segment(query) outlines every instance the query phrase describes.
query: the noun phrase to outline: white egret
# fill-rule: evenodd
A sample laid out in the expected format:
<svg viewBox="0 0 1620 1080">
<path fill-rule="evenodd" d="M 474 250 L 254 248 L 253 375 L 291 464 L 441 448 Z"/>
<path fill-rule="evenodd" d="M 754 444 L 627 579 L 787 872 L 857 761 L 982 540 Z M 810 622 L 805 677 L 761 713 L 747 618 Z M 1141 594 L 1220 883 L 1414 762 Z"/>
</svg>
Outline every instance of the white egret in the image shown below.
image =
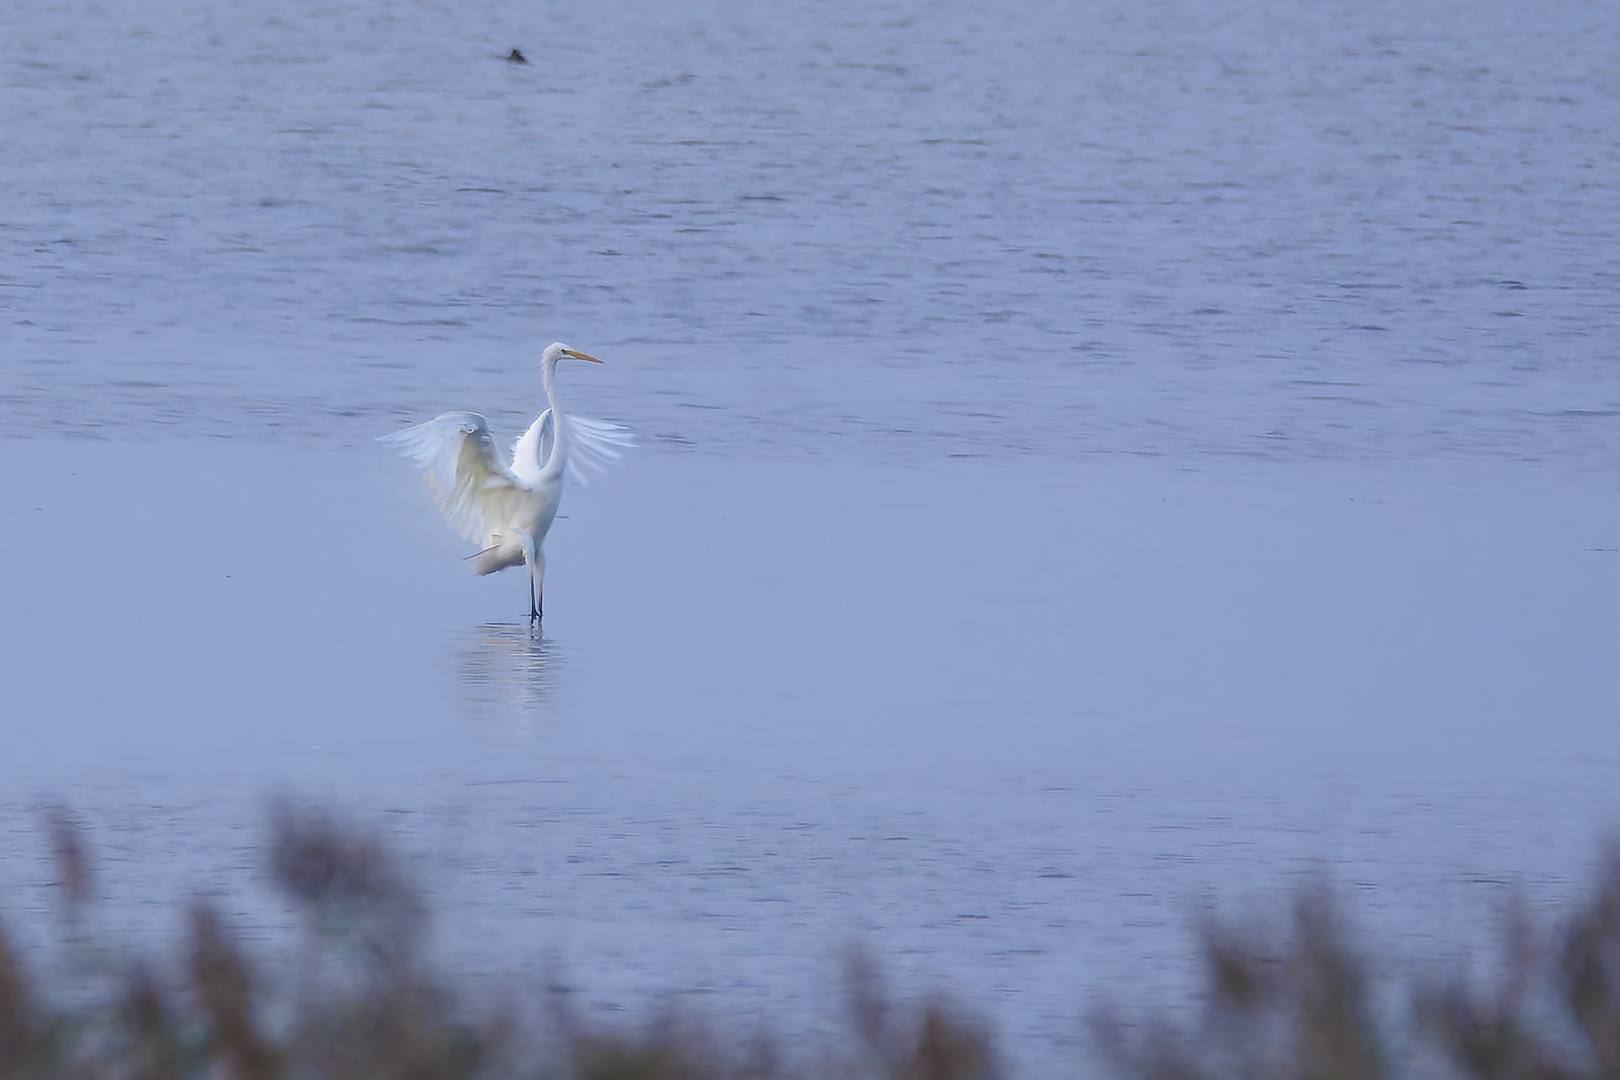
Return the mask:
<svg viewBox="0 0 1620 1080">
<path fill-rule="evenodd" d="M 484 416 L 470 412 L 448 412 L 424 423 L 381 437 L 377 440 L 415 462 L 426 473 L 426 480 L 448 523 L 458 534 L 482 549 L 467 557 L 481 576 L 521 564 L 529 568 L 531 621 L 542 618 L 543 542 L 559 508 L 565 471 L 584 482 L 581 464 L 599 467 L 621 456 L 618 449 L 634 445 L 630 431 L 613 423 L 564 415 L 554 386 L 556 366 L 563 357 L 599 363 L 598 359 L 555 342 L 544 350 L 541 360 L 543 386 L 549 406 L 514 444 L 511 465 L 502 462 Z"/>
</svg>

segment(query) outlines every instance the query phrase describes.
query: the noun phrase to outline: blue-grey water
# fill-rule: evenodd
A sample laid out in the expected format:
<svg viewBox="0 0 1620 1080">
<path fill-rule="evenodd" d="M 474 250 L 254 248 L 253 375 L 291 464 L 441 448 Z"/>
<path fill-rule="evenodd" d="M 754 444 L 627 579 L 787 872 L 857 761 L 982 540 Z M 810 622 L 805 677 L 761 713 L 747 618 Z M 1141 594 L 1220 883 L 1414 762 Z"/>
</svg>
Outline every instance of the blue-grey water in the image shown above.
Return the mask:
<svg viewBox="0 0 1620 1080">
<path fill-rule="evenodd" d="M 1305 875 L 1338 881 L 1390 964 L 1446 963 L 1477 949 L 1509 887 L 1550 913 L 1578 891 L 1619 808 L 1620 724 L 1620 10 L 1602 2 L 1114 2 L 409 4 L 110 2 L 0 9 L 0 913 L 32 941 L 49 935 L 50 890 L 34 810 L 61 800 L 91 823 L 109 937 L 173 925 L 175 896 L 216 892 L 258 936 L 289 918 L 260 891 L 264 800 L 288 792 L 345 807 L 393 834 L 435 896 L 446 963 L 469 979 L 522 979 L 560 961 L 591 1005 L 635 1012 L 670 992 L 799 1033 L 835 1025 L 841 950 L 864 941 L 909 994 L 947 988 L 992 1020 L 1023 1075 L 1063 1075 L 1084 1055 L 1080 1016 L 1100 999 L 1180 1001 L 1194 973 L 1187 929 L 1199 907 L 1274 900 Z M 555 338 L 607 360 L 561 371 L 567 407 L 634 427 L 643 445 L 607 477 L 570 491 L 550 540 L 545 636 L 529 636 L 521 577 L 472 578 L 412 473 L 373 437 L 448 408 L 474 408 L 514 435 L 544 406 L 536 357 Z"/>
</svg>

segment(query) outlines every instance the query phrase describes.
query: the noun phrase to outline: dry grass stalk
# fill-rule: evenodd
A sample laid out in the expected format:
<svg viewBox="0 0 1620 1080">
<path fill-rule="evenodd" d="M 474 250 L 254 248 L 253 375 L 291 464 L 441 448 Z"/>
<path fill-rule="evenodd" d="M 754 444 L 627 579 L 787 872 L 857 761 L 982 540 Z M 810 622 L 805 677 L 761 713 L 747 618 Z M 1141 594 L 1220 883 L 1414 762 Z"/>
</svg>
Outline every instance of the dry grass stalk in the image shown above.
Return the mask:
<svg viewBox="0 0 1620 1080">
<path fill-rule="evenodd" d="M 1592 897 L 1572 916 L 1561 934 L 1537 933 L 1519 901 L 1510 909 L 1505 945 L 1504 972 L 1496 984 L 1480 988 L 1459 975 L 1420 994 L 1420 1016 L 1463 1076 L 1484 1080 L 1615 1080 L 1620 1077 L 1620 846 L 1610 847 Z M 1567 1023 L 1548 1023 L 1560 1015 Z M 1539 995 L 1543 1008 L 1534 1009 Z"/>
<path fill-rule="evenodd" d="M 1515 898 L 1509 909 L 1503 939 L 1505 970 L 1498 984 L 1479 989 L 1460 976 L 1438 985 L 1431 983 L 1419 989 L 1416 1011 L 1421 1024 L 1449 1057 L 1460 1074 L 1480 1080 L 1573 1080 L 1577 1076 L 1561 1051 L 1531 1024 L 1525 1012 L 1545 969 L 1548 956 L 1547 941 L 1533 929 L 1521 898 Z"/>
<path fill-rule="evenodd" d="M 888 1080 L 993 1080 L 997 1075 L 991 1041 L 981 1028 L 957 1016 L 943 1000 L 933 1000 L 916 1013 L 904 1014 L 895 1008 L 872 959 L 865 952 L 855 951 L 847 958 L 846 981 L 852 1024 L 882 1076 Z"/>
<path fill-rule="evenodd" d="M 9 1080 L 26 1075 L 30 1064 L 37 1055 L 43 1023 L 43 1010 L 36 999 L 31 981 L 15 952 L 8 935 L 0 927 L 0 1080 Z"/>
<path fill-rule="evenodd" d="M 82 829 L 76 819 L 63 807 L 51 807 L 45 811 L 46 830 L 51 850 L 56 885 L 61 891 L 64 912 L 71 922 L 77 923 L 83 908 L 91 899 L 93 878 Z"/>
<path fill-rule="evenodd" d="M 280 1055 L 260 1032 L 255 1003 L 255 981 L 246 960 L 215 909 L 207 903 L 195 903 L 190 914 L 191 942 L 189 961 L 191 983 L 210 1026 L 213 1045 L 234 1080 L 277 1080 L 281 1073 Z"/>
<path fill-rule="evenodd" d="M 179 1009 L 156 975 L 146 967 L 136 967 L 127 974 L 116 1010 L 116 1024 L 123 1037 L 119 1051 L 127 1080 L 178 1080 L 194 1073 L 193 1062 L 196 1056 L 182 1033 Z"/>
<path fill-rule="evenodd" d="M 357 941 L 370 955 L 365 959 L 404 971 L 412 967 L 425 923 L 424 907 L 402 863 L 375 834 L 322 811 L 282 804 L 273 811 L 271 826 L 271 865 L 274 882 L 310 915 L 312 928 L 333 941 Z"/>
<path fill-rule="evenodd" d="M 1567 1007 L 1585 1036 L 1600 1075 L 1606 1078 L 1620 1077 L 1620 846 L 1610 850 L 1598 891 L 1590 903 L 1570 923 L 1559 957 L 1559 974 Z"/>
<path fill-rule="evenodd" d="M 1104 1014 L 1094 1027 L 1104 1052 L 1123 1075 L 1148 1080 L 1384 1080 L 1389 1074 L 1384 1050 L 1370 1017 L 1365 966 L 1348 946 L 1328 893 L 1319 887 L 1302 891 L 1295 904 L 1292 939 L 1287 945 L 1270 942 L 1266 936 L 1207 921 L 1202 932 L 1205 961 L 1205 1011 L 1199 1026 L 1189 1030 L 1157 1017 L 1134 1033 L 1116 1014 Z"/>
</svg>

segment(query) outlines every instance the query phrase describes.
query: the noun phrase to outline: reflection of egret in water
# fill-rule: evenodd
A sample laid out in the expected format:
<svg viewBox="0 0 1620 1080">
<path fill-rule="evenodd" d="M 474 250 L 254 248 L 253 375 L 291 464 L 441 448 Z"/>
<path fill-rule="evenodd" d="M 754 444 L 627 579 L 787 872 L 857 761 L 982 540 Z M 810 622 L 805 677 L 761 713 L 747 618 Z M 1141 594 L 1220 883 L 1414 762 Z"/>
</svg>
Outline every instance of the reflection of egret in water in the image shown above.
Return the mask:
<svg viewBox="0 0 1620 1080">
<path fill-rule="evenodd" d="M 547 719 L 562 657 L 558 647 L 525 624 L 487 624 L 473 628 L 473 645 L 462 653 L 460 671 L 464 699 L 473 718 L 512 736 L 531 733 Z"/>
</svg>

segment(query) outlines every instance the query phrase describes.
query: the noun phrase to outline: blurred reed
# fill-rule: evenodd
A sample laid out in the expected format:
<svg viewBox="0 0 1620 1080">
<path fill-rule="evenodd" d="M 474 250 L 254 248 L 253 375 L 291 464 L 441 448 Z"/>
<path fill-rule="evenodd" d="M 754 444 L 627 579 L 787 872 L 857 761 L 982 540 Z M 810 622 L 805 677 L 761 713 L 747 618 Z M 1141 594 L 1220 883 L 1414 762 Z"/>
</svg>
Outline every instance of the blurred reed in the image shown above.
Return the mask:
<svg viewBox="0 0 1620 1080">
<path fill-rule="evenodd" d="M 0 926 L 0 1080 L 326 1080 L 440 1080 L 518 1077 L 557 1080 L 994 1080 L 1004 1075 L 987 1030 L 944 999 L 901 1007 L 869 957 L 857 952 L 847 960 L 848 1037 L 834 1045 L 789 1045 L 767 1031 L 672 1011 L 620 1026 L 581 1013 L 566 996 L 472 1003 L 423 958 L 427 911 L 407 866 L 374 832 L 323 811 L 283 804 L 270 815 L 270 878 L 301 914 L 303 945 L 269 966 L 252 957 L 217 905 L 198 899 L 189 908 L 179 964 L 126 960 L 80 987 L 47 987 Z M 1240 928 L 1208 919 L 1200 930 L 1205 975 L 1198 1014 L 1101 1012 L 1091 1018 L 1099 1065 L 1074 1064 L 1075 1075 L 1104 1070 L 1127 1080 L 1392 1080 L 1409 1075 L 1479 1080 L 1620 1080 L 1620 849 L 1609 854 L 1590 896 L 1558 927 L 1537 929 L 1520 902 L 1507 913 L 1500 970 L 1491 977 L 1431 974 L 1392 994 L 1354 947 L 1329 890 L 1316 885 L 1299 891 L 1287 926 Z M 77 936 L 94 883 L 83 830 L 67 810 L 44 815 L 65 926 Z"/>
<path fill-rule="evenodd" d="M 229 1080 L 443 1080 L 519 1077 L 547 1080 L 771 1080 L 813 1076 L 857 1080 L 993 1080 L 989 1042 L 980 1030 L 936 1003 L 912 1015 L 886 1001 L 871 963 L 857 956 L 849 963 L 856 1046 L 791 1064 L 772 1037 L 671 1012 L 632 1026 L 615 1026 L 584 1015 L 561 996 L 538 1002 L 512 998 L 474 1007 L 423 960 L 427 911 L 408 869 L 377 833 L 320 810 L 281 804 L 271 814 L 268 859 L 271 879 L 301 915 L 303 943 L 278 965 L 259 965 L 214 902 L 198 899 L 188 909 L 180 963 L 171 969 L 145 959 L 111 972 L 72 970 L 91 987 L 61 987 L 53 1001 L 0 926 L 0 1080 L 188 1080 L 202 1077 Z M 82 828 L 67 811 L 53 808 L 44 816 L 61 907 L 70 938 L 78 936 L 93 881 Z"/>
</svg>

